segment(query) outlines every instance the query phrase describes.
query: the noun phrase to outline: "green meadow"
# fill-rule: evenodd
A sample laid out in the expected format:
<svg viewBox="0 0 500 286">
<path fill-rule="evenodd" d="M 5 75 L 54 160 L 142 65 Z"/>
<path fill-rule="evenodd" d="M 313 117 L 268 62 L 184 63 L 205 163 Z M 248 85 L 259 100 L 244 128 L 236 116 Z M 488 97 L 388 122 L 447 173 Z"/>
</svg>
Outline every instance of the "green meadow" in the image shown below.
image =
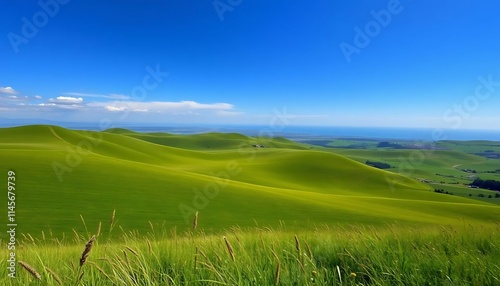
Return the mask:
<svg viewBox="0 0 500 286">
<path fill-rule="evenodd" d="M 163 228 L 152 228 L 146 235 L 133 232 L 124 232 L 110 239 L 109 224 L 102 227 L 102 232 L 97 234 L 83 264 L 79 262 L 87 248 L 90 232 L 72 236 L 70 241 L 62 242 L 48 236 L 38 239 L 28 238 L 22 241 L 23 249 L 19 251 L 18 259 L 28 264 L 30 271 L 18 265 L 16 279 L 7 278 L 7 267 L 0 268 L 0 282 L 4 285 L 499 285 L 500 258 L 500 225 L 476 226 L 465 223 L 461 226 L 429 226 L 416 228 L 397 224 L 378 227 L 355 224 L 332 227 L 324 226 L 292 231 L 287 227 L 281 226 L 274 229 L 263 227 L 243 228 L 235 227 L 224 230 L 215 236 L 198 230 L 181 233 Z"/>
<path fill-rule="evenodd" d="M 478 194 L 495 194 L 488 190 L 470 189 L 465 185 L 472 180 L 463 168 L 475 168 L 477 176 L 499 180 L 499 174 L 485 172 L 500 169 L 500 160 L 482 157 L 463 150 L 410 150 L 326 148 L 299 143 L 284 138 L 250 137 L 234 133 L 212 133 L 189 135 L 158 133 L 139 133 L 123 129 L 111 129 L 100 132 L 67 129 L 55 126 L 36 125 L 0 129 L 0 186 L 7 186 L 8 171 L 14 171 L 16 179 L 16 216 L 19 259 L 28 263 L 40 273 L 41 281 L 18 265 L 19 280 L 9 280 L 3 268 L 2 285 L 59 285 L 93 285 L 333 285 L 498 285 L 499 247 L 500 199 L 478 198 Z M 88 263 L 79 269 L 78 260 L 85 245 L 92 235 L 97 235 Z M 392 168 L 383 170 L 365 165 L 366 159 L 388 163 Z M 449 189 L 454 195 L 435 193 L 435 188 Z M 8 254 L 5 247 L 0 260 L 5 264 Z M 4 230 L 0 236 L 4 243 L 10 238 Z M 192 228 L 197 213 L 196 229 Z"/>
</svg>

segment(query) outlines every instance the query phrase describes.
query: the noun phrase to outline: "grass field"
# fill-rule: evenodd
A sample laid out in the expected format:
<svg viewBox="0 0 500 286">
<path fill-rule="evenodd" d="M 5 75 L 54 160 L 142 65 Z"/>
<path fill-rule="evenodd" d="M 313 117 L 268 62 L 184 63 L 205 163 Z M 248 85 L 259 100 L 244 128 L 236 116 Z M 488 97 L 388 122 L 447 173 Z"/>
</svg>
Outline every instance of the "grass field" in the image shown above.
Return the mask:
<svg viewBox="0 0 500 286">
<path fill-rule="evenodd" d="M 440 146 L 454 150 L 461 151 L 467 153 L 481 153 L 487 151 L 500 152 L 500 142 L 485 141 L 478 140 L 474 141 L 444 141 L 439 143 Z"/>
<path fill-rule="evenodd" d="M 50 231 L 57 235 L 70 234 L 72 229 L 81 231 L 81 215 L 92 229 L 105 220 L 113 209 L 120 215 L 122 228 L 129 230 L 147 230 L 147 221 L 186 230 L 195 211 L 203 212 L 207 227 L 216 230 L 238 225 L 243 226 L 266 225 L 272 227 L 283 221 L 298 228 L 321 224 L 358 222 L 372 225 L 399 222 L 419 225 L 431 223 L 456 224 L 461 218 L 473 222 L 495 221 L 500 209 L 492 204 L 455 196 L 445 196 L 431 192 L 430 186 L 404 176 L 370 167 L 340 155 L 309 148 L 285 139 L 251 138 L 237 134 L 209 134 L 185 136 L 161 134 L 139 134 L 123 130 L 110 130 L 106 132 L 75 131 L 52 126 L 28 126 L 0 130 L 3 175 L 0 183 L 5 184 L 8 169 L 17 173 L 17 216 L 20 232 L 39 236 L 42 231 Z M 450 166 L 470 159 L 472 155 L 441 151 L 426 160 L 424 169 L 439 166 Z M 406 155 L 405 151 L 372 153 L 388 161 Z M 187 148 L 182 148 L 181 138 L 185 140 Z M 255 148 L 256 143 L 269 148 Z M 353 153 L 343 155 L 355 157 Z"/>
<path fill-rule="evenodd" d="M 58 272 L 66 285 L 79 274 L 76 257 L 89 237 L 103 227 L 81 281 L 81 285 L 134 285 L 135 278 L 145 282 L 138 285 L 217 285 L 271 285 L 276 279 L 276 268 L 280 265 L 280 285 L 330 285 L 341 281 L 346 285 L 364 284 L 399 285 L 433 281 L 430 285 L 479 285 L 496 285 L 498 265 L 492 257 L 498 257 L 498 226 L 500 215 L 499 199 L 469 197 L 467 192 L 490 192 L 486 190 L 467 189 L 462 184 L 471 180 L 462 169 L 475 167 L 479 172 L 497 169 L 497 161 L 459 151 L 391 150 L 362 150 L 314 147 L 281 138 L 255 138 L 237 134 L 212 133 L 193 135 L 154 133 L 143 134 L 121 129 L 112 129 L 101 132 L 70 130 L 55 126 L 39 125 L 0 129 L 0 186 L 7 186 L 8 171 L 15 172 L 17 235 L 21 244 L 18 257 L 39 270 L 47 283 L 54 283 L 46 267 Z M 234 261 L 225 254 L 221 236 L 225 234 L 239 257 Z M 390 163 L 394 168 L 381 170 L 363 164 L 367 159 Z M 451 188 L 455 195 L 433 193 L 435 186 Z M 294 234 L 310 246 L 301 245 L 300 251 L 294 249 Z M 192 234 L 193 218 L 199 212 L 199 229 Z M 464 270 L 466 259 L 479 259 L 470 269 Z M 115 212 L 114 231 L 105 229 Z M 33 278 L 25 273 L 20 278 L 24 285 Z M 0 238 L 5 243 L 8 234 L 2 231 Z M 422 179 L 433 180 L 432 184 L 421 183 Z M 6 263 L 7 251 L 0 260 Z M 487 174 L 493 179 L 499 174 Z"/>
<path fill-rule="evenodd" d="M 32 273 L 19 266 L 16 280 L 8 278 L 6 266 L 0 270 L 0 284 L 5 285 L 239 285 L 500 285 L 500 226 L 473 226 L 464 222 L 463 226 L 413 228 L 400 225 L 389 225 L 375 228 L 353 224 L 341 227 L 320 227 L 294 232 L 283 226 L 276 229 L 262 228 L 241 229 L 233 228 L 225 230 L 219 235 L 209 235 L 196 230 L 181 234 L 161 228 L 151 230 L 147 235 L 141 236 L 133 232 L 120 234 L 109 241 L 108 226 L 102 228 L 102 233 L 97 236 L 83 264 L 79 263 L 89 236 L 85 235 L 74 236 L 70 243 L 62 243 L 49 237 L 39 240 L 27 240 L 23 243 L 24 249 L 19 255 L 19 259 L 29 265 Z"/>
<path fill-rule="evenodd" d="M 209 235 L 196 229 L 181 234 L 161 228 L 151 230 L 147 235 L 141 236 L 134 232 L 118 233 L 110 243 L 107 225 L 98 234 L 91 247 L 85 247 L 89 234 L 75 236 L 67 243 L 48 237 L 41 239 L 26 239 L 18 258 L 29 265 L 31 273 L 19 265 L 16 280 L 7 277 L 7 267 L 0 269 L 0 284 L 5 285 L 240 285 L 499 285 L 500 226 L 474 226 L 464 222 L 462 226 L 413 228 L 396 224 L 376 228 L 357 225 L 332 227 L 322 226 L 300 231 L 291 231 L 285 226 L 274 229 L 256 227 L 247 229 L 233 228 L 225 230 L 219 235 Z M 84 252 L 86 254 L 84 262 L 79 262 Z"/>
</svg>

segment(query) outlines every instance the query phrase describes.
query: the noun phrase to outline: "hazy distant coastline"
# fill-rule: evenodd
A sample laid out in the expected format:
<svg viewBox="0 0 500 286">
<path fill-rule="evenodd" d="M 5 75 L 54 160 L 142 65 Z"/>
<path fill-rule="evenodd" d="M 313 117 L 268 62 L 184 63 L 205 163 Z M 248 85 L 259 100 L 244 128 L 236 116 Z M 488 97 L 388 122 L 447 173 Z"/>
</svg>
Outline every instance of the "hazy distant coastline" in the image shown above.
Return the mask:
<svg viewBox="0 0 500 286">
<path fill-rule="evenodd" d="M 112 127 L 124 128 L 138 132 L 163 132 L 177 134 L 191 134 L 211 132 L 234 133 L 240 133 L 249 136 L 280 136 L 292 139 L 301 138 L 319 137 L 330 138 L 359 138 L 382 139 L 394 139 L 428 141 L 437 141 L 433 137 L 434 132 L 439 131 L 446 137 L 446 140 L 479 140 L 500 141 L 500 130 L 478 130 L 456 129 L 420 128 L 376 127 L 350 127 L 334 126 L 330 127 L 324 126 L 289 126 L 241 125 L 205 125 L 201 124 L 191 125 L 167 125 L 119 124 Z M 81 123 L 43 122 L 42 124 L 56 125 L 67 128 L 76 129 L 100 131 L 99 124 Z M 0 128 L 27 125 L 31 124 L 27 122 L 18 124 L 4 122 L 0 124 Z"/>
</svg>

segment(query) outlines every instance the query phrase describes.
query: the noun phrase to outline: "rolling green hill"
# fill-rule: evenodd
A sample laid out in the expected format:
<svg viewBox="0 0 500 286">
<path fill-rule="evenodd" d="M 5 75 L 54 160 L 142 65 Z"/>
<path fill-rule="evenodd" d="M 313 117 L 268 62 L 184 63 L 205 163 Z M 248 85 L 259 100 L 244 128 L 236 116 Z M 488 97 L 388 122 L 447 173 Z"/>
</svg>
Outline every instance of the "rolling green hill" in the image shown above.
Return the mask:
<svg viewBox="0 0 500 286">
<path fill-rule="evenodd" d="M 188 135 L 181 135 L 157 132 L 158 133 L 139 133 L 123 129 L 115 128 L 106 130 L 104 131 L 108 133 L 120 134 L 157 144 L 185 149 L 210 151 L 211 150 L 219 150 L 244 148 L 259 144 L 265 147 L 272 148 L 306 149 L 308 149 L 307 145 L 294 142 L 282 137 L 272 138 L 268 138 L 264 137 L 256 138 L 249 137 L 238 133 L 218 133 L 214 132 L 208 133 Z"/>
<path fill-rule="evenodd" d="M 225 229 L 235 225 L 245 226 L 260 225 L 274 226 L 284 223 L 292 227 L 304 227 L 325 224 L 363 224 L 378 225 L 396 222 L 415 224 L 459 224 L 463 219 L 471 223 L 486 223 L 499 220 L 500 207 L 488 203 L 455 196 L 446 196 L 432 192 L 430 187 L 413 179 L 393 173 L 376 169 L 338 154 L 319 150 L 281 138 L 252 138 L 237 134 L 212 133 L 195 135 L 143 134 L 121 129 L 98 132 L 70 130 L 59 127 L 42 125 L 0 129 L 0 185 L 5 186 L 9 169 L 16 172 L 16 215 L 19 232 L 39 235 L 42 231 L 70 235 L 73 229 L 82 230 L 81 214 L 88 228 L 95 229 L 100 222 L 108 222 L 112 212 L 116 210 L 119 225 L 125 230 L 145 231 L 152 224 L 162 224 L 182 230 L 190 228 L 194 212 L 199 211 L 201 220 L 208 231 Z M 261 144 L 267 148 L 256 148 L 254 144 Z M 455 163 L 450 155 L 450 163 Z"/>
</svg>

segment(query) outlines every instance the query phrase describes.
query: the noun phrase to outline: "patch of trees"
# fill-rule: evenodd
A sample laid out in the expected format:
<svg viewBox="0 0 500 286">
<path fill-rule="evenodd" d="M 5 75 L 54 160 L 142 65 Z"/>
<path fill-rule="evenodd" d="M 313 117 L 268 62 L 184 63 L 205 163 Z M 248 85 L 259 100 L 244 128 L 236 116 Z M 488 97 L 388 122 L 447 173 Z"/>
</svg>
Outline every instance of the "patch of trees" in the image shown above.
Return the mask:
<svg viewBox="0 0 500 286">
<path fill-rule="evenodd" d="M 477 178 L 471 184 L 471 186 L 486 189 L 498 191 L 500 191 L 500 181 L 492 180 L 484 180 Z"/>
<path fill-rule="evenodd" d="M 383 142 L 379 142 L 377 146 L 377 147 L 382 148 L 389 148 L 402 149 L 403 147 L 402 145 L 395 143 L 385 142 L 385 141 Z"/>
<path fill-rule="evenodd" d="M 391 165 L 386 163 L 373 161 L 367 160 L 366 163 L 367 165 L 381 169 L 387 169 L 391 168 Z"/>
<path fill-rule="evenodd" d="M 485 195 L 481 193 L 477 195 L 478 197 L 483 198 L 485 197 Z M 494 197 L 494 198 L 500 198 L 500 193 L 496 193 Z M 488 196 L 488 198 L 493 198 L 493 197 L 490 193 Z M 469 196 L 472 196 L 472 194 L 469 194 Z"/>
<path fill-rule="evenodd" d="M 453 193 L 446 191 L 443 189 L 434 189 L 434 192 L 439 193 L 453 195 Z"/>
<path fill-rule="evenodd" d="M 265 148 L 267 147 L 261 144 L 252 144 L 252 147 L 259 148 Z"/>
<path fill-rule="evenodd" d="M 444 177 L 453 178 L 457 178 L 455 176 L 451 175 L 447 175 L 436 173 L 435 174 L 435 175 Z"/>
<path fill-rule="evenodd" d="M 500 169 L 497 169 L 493 171 L 486 171 L 486 173 L 500 173 Z"/>
<path fill-rule="evenodd" d="M 475 155 L 476 155 L 488 158 L 495 159 L 500 159 L 500 152 L 483 152 L 479 153 L 475 153 Z"/>
</svg>

